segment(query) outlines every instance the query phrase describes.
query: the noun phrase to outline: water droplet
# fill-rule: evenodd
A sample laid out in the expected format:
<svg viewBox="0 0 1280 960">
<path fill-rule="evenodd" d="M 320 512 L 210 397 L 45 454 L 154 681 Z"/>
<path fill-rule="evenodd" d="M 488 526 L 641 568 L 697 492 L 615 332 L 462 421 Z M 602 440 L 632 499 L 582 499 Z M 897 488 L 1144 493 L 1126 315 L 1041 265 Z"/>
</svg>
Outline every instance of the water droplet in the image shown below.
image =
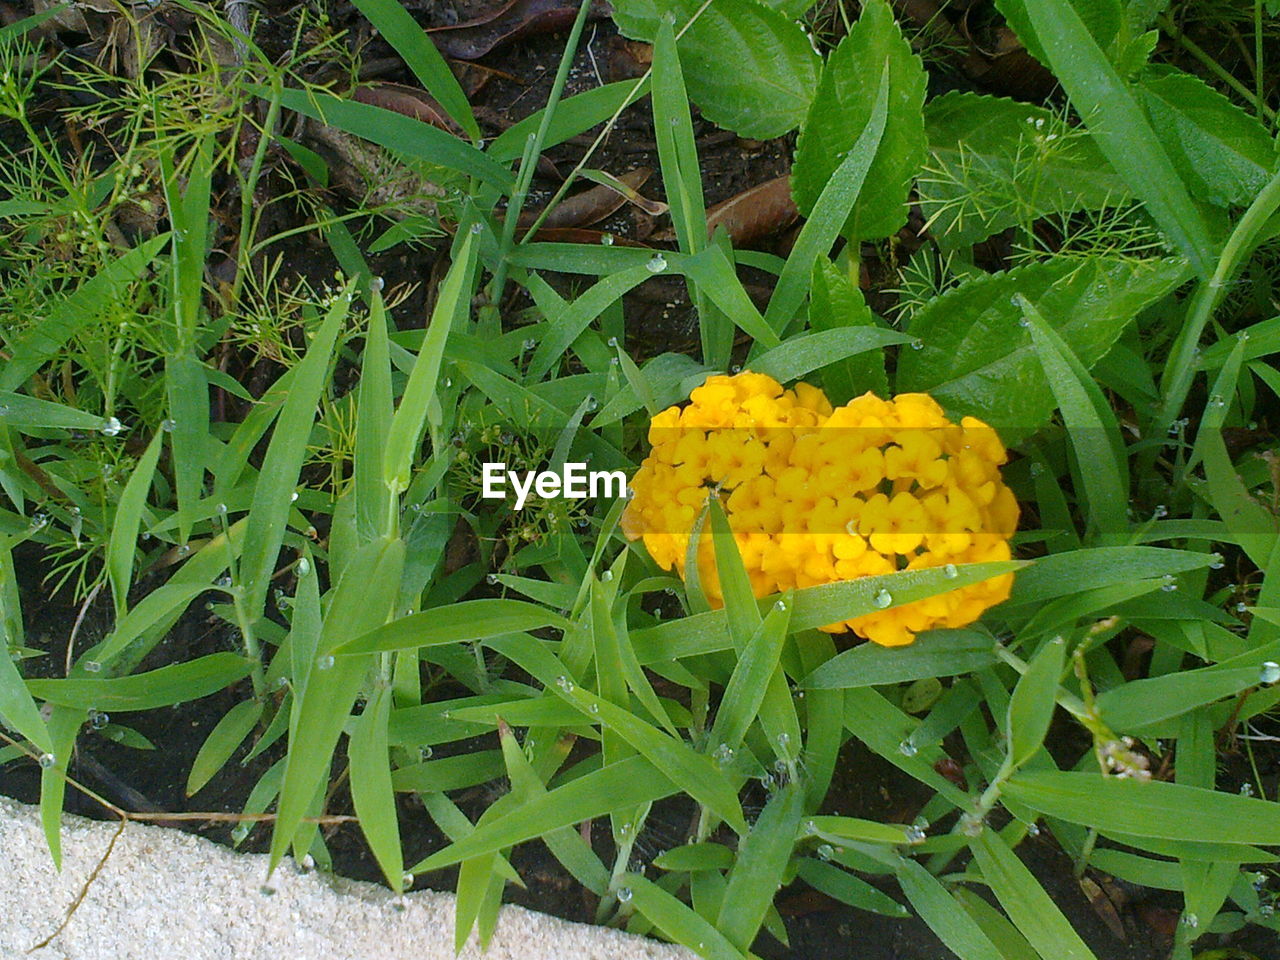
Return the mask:
<svg viewBox="0 0 1280 960">
<path fill-rule="evenodd" d="M 949 579 L 953 579 L 958 577 L 958 569 L 954 563 L 947 563 L 943 568 L 944 576 Z"/>
<path fill-rule="evenodd" d="M 1160 589 L 1165 592 L 1173 592 L 1178 589 L 1178 585 L 1176 579 L 1173 575 L 1166 575 L 1162 578 L 1163 580 Z"/>
<path fill-rule="evenodd" d="M 851 536 L 855 536 L 858 534 L 856 520 L 851 520 L 846 523 L 845 528 L 846 533 Z"/>
<path fill-rule="evenodd" d="M 1266 685 L 1273 685 L 1280 681 L 1280 664 L 1273 661 L 1266 661 L 1261 665 L 1260 678 L 1260 682 Z"/>
<path fill-rule="evenodd" d="M 478 222 L 471 225 L 470 229 L 471 235 L 479 235 L 483 230 L 483 225 Z"/>
<path fill-rule="evenodd" d="M 234 843 L 239 843 L 246 839 L 250 831 L 249 825 L 241 823 L 234 828 L 231 833 L 231 837 Z"/>
<path fill-rule="evenodd" d="M 599 705 L 596 703 L 591 703 L 588 708 L 589 712 L 594 715 L 598 715 L 600 711 L 599 710 Z"/>
<path fill-rule="evenodd" d="M 574 682 L 566 676 L 562 675 L 556 678 L 556 685 L 563 691 L 567 693 L 572 692 L 575 688 Z"/>
<path fill-rule="evenodd" d="M 785 754 L 789 752 L 790 739 L 789 734 L 784 732 L 777 734 L 776 741 L 779 751 Z"/>
<path fill-rule="evenodd" d="M 375 276 L 371 278 L 370 285 L 372 290 L 376 292 L 381 292 L 385 286 L 384 278 L 380 276 Z"/>
<path fill-rule="evenodd" d="M 1251 783 L 1246 781 L 1241 784 L 1239 790 L 1239 794 L 1246 797 L 1251 797 L 1253 794 L 1253 787 Z"/>
<path fill-rule="evenodd" d="M 1153 512 L 1153 519 L 1162 519 L 1168 516 L 1168 509 L 1166 505 L 1161 504 L 1156 506 Z"/>
<path fill-rule="evenodd" d="M 303 557 L 298 560 L 296 570 L 298 576 L 303 577 L 309 575 L 311 571 L 311 567 L 310 563 L 306 557 Z"/>
<path fill-rule="evenodd" d="M 617 898 L 620 903 L 626 903 L 630 902 L 633 896 L 631 888 L 627 887 L 620 887 L 617 892 Z"/>
<path fill-rule="evenodd" d="M 1029 470 L 1031 477 L 1038 477 L 1044 473 L 1044 466 L 1041 462 L 1037 461 L 1031 464 Z"/>
<path fill-rule="evenodd" d="M 430 744 L 419 745 L 418 752 L 420 761 L 425 761 L 429 759 L 433 756 L 433 748 Z"/>
<path fill-rule="evenodd" d="M 415 881 L 415 875 L 411 872 L 405 872 L 402 876 L 402 885 L 406 890 L 412 887 Z"/>
<path fill-rule="evenodd" d="M 1222 569 L 1225 565 L 1224 560 L 1221 554 L 1215 553 L 1210 556 L 1210 562 L 1209 564 L 1210 568 L 1215 570 Z"/>
<path fill-rule="evenodd" d="M 1199 925 L 1199 919 L 1197 915 L 1193 913 L 1187 913 L 1182 918 L 1182 923 L 1191 928 L 1197 928 Z"/>
<path fill-rule="evenodd" d="M 1241 613 L 1246 612 L 1248 608 L 1248 604 L 1243 601 L 1239 601 L 1241 602 L 1237 602 L 1234 608 L 1236 612 Z"/>
<path fill-rule="evenodd" d="M 523 341 L 522 348 L 525 352 L 532 350 L 536 347 L 536 341 L 531 338 Z"/>
<path fill-rule="evenodd" d="M 1039 825 L 1033 822 L 1027 826 L 1027 831 L 1028 835 L 1034 837 L 1039 836 L 1041 831 Z"/>
<path fill-rule="evenodd" d="M 925 345 L 923 340 L 920 338 L 915 338 L 910 342 L 911 349 L 918 351 L 923 349 Z"/>
<path fill-rule="evenodd" d="M 101 671 L 102 665 L 101 663 L 95 660 L 88 660 L 83 665 L 84 670 L 88 673 L 97 673 Z"/>
<path fill-rule="evenodd" d="M 663 255 L 659 253 L 654 255 L 646 264 L 647 269 L 652 273 L 656 274 L 665 271 L 668 265 Z"/>
<path fill-rule="evenodd" d="M 189 544 L 181 544 L 176 549 L 178 556 L 186 556 L 191 552 L 191 548 Z"/>
<path fill-rule="evenodd" d="M 912 844 L 917 844 L 923 842 L 927 836 L 926 831 L 921 827 L 914 824 L 906 828 L 905 835 L 906 842 Z"/>
<path fill-rule="evenodd" d="M 619 342 L 617 336 L 610 336 L 607 341 L 607 345 L 612 348 L 618 346 Z"/>
<path fill-rule="evenodd" d="M 712 757 L 718 766 L 725 766 L 732 762 L 735 754 L 733 749 L 723 742 L 712 752 Z"/>
<path fill-rule="evenodd" d="M 443 382 L 446 389 L 453 387 L 453 382 L 450 377 L 446 377 Z"/>
<path fill-rule="evenodd" d="M 493 573 L 487 574 L 485 579 L 487 584 L 491 585 L 495 585 L 499 583 L 499 578 L 497 574 Z"/>
<path fill-rule="evenodd" d="M 295 490 L 291 495 L 291 502 L 296 502 L 299 497 L 299 493 Z"/>
<path fill-rule="evenodd" d="M 899 745 L 898 749 L 901 754 L 908 757 L 913 757 L 917 755 L 918 749 L 916 745 L 909 739 L 902 741 Z"/>
<path fill-rule="evenodd" d="M 962 833 L 967 836 L 973 837 L 978 836 L 982 833 L 984 826 L 982 818 L 971 813 L 966 813 L 961 816 L 959 825 Z"/>
<path fill-rule="evenodd" d="M 876 607 L 882 609 L 889 607 L 893 604 L 893 599 L 891 594 L 886 590 L 882 588 L 874 596 L 873 601 Z"/>
<path fill-rule="evenodd" d="M 1019 326 L 1023 328 L 1030 328 L 1031 322 L 1028 317 L 1024 316 L 1025 317 L 1020 318 L 1018 322 Z"/>
<path fill-rule="evenodd" d="M 612 570 L 606 570 L 601 573 L 600 578 L 602 582 L 611 582 L 614 576 Z"/>
<path fill-rule="evenodd" d="M 832 859 L 834 855 L 834 848 L 829 844 L 822 844 L 816 848 L 816 852 L 819 858 L 823 860 L 828 861 Z"/>
<path fill-rule="evenodd" d="M 104 419 L 99 427 L 99 432 L 108 437 L 113 437 L 119 434 L 123 428 L 121 423 L 115 416 Z"/>
<path fill-rule="evenodd" d="M 54 767 L 57 761 L 55 755 L 51 753 L 42 753 L 38 759 L 38 762 L 41 768 L 48 769 Z"/>
<path fill-rule="evenodd" d="M 107 713 L 94 710 L 90 710 L 88 716 L 89 722 L 91 727 L 96 730 L 101 730 L 109 724 L 110 718 Z"/>
<path fill-rule="evenodd" d="M 332 669 L 336 661 L 334 655 L 327 655 L 318 659 L 316 663 L 316 668 L 320 670 L 327 670 Z"/>
<path fill-rule="evenodd" d="M 604 233 L 601 237 L 600 241 L 601 245 L 612 246 L 614 242 L 614 238 L 612 234 Z"/>
<path fill-rule="evenodd" d="M 776 601 L 774 605 L 774 609 L 781 612 L 786 610 L 787 608 L 785 601 L 781 600 Z"/>
</svg>

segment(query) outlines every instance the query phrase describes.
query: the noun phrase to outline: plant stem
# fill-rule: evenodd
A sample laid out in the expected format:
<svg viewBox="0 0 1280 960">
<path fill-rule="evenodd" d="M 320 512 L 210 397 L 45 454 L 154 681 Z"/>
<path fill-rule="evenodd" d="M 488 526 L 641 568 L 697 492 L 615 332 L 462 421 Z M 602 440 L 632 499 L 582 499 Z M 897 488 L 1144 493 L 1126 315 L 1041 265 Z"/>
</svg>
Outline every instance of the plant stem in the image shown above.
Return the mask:
<svg viewBox="0 0 1280 960">
<path fill-rule="evenodd" d="M 1223 67 L 1207 52 L 1183 33 L 1168 14 L 1163 14 L 1158 18 L 1160 26 L 1194 57 L 1245 100 L 1259 113 L 1272 123 L 1276 120 L 1276 111 L 1266 105 L 1262 98 L 1249 90 L 1247 86 Z"/>
</svg>

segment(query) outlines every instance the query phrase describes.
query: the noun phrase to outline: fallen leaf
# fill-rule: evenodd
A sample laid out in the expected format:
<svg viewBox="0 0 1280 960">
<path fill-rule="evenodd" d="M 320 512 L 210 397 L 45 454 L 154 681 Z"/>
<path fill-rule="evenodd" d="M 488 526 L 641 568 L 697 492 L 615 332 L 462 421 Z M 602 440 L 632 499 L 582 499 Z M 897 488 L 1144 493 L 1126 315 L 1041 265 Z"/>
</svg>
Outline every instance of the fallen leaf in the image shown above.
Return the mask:
<svg viewBox="0 0 1280 960">
<path fill-rule="evenodd" d="M 454 25 L 432 28 L 428 32 L 439 49 L 447 56 L 463 60 L 473 60 L 483 56 L 499 45 L 533 34 L 553 32 L 567 28 L 577 16 L 578 5 L 567 3 L 563 0 L 512 0 L 492 14 Z M 608 16 L 610 12 L 609 4 L 593 0 L 588 19 L 600 20 Z"/>
<path fill-rule="evenodd" d="M 462 137 L 463 132 L 436 100 L 424 91 L 400 83 L 380 82 L 359 87 L 352 92 L 352 99 L 358 102 L 383 108 L 427 123 Z"/>
<path fill-rule="evenodd" d="M 626 202 L 630 201 L 644 209 L 655 202 L 646 200 L 637 193 L 636 189 L 645 183 L 651 174 L 649 168 L 638 168 L 617 178 L 610 178 L 614 183 L 599 185 L 580 192 L 560 202 L 548 215 L 543 224 L 543 229 L 582 227 L 602 220 L 614 213 Z M 520 216 L 519 225 L 524 228 L 531 226 L 540 214 L 536 211 L 525 211 Z"/>
<path fill-rule="evenodd" d="M 789 175 L 784 175 L 749 189 L 710 208 L 707 213 L 708 235 L 714 234 L 717 227 L 724 226 L 735 247 L 741 247 L 785 229 L 798 219 L 799 213 L 792 199 Z"/>
</svg>

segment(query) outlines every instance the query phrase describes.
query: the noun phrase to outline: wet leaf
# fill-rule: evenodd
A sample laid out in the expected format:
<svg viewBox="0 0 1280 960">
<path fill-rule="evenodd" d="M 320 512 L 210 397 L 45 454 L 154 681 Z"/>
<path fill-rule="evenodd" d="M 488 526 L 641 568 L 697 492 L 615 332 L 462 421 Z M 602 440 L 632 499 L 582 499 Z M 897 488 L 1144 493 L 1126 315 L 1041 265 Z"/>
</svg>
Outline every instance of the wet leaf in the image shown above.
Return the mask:
<svg viewBox="0 0 1280 960">
<path fill-rule="evenodd" d="M 567 28 L 577 15 L 578 5 L 561 0 L 512 0 L 492 14 L 461 23 L 428 31 L 436 45 L 446 56 L 463 60 L 473 60 L 482 57 L 498 46 L 531 35 L 554 32 Z M 588 15 L 589 19 L 600 19 L 607 16 L 608 6 L 598 0 L 593 0 L 593 8 Z"/>
</svg>

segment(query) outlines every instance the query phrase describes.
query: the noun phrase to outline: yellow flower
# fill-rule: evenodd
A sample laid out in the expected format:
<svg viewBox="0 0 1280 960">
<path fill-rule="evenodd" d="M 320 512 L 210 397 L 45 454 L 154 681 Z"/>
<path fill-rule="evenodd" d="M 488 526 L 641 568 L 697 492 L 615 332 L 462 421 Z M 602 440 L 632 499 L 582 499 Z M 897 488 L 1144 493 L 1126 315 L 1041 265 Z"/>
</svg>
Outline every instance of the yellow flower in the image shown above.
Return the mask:
<svg viewBox="0 0 1280 960">
<path fill-rule="evenodd" d="M 1020 509 L 998 472 L 1008 456 L 994 429 L 972 416 L 953 424 L 928 394 L 904 394 L 888 401 L 868 393 L 833 411 L 823 391 L 802 382 L 790 391 L 764 374 L 746 372 L 733 376 L 712 376 L 692 392 L 688 406 L 667 408 L 652 419 L 649 432 L 651 451 L 631 483 L 636 494 L 623 514 L 621 528 L 630 539 L 641 539 L 657 564 L 684 574 L 690 534 L 711 495 L 720 498 L 754 593 L 758 596 L 829 582 L 958 564 L 1008 559 Z M 881 645 L 909 644 L 920 630 L 967 625 L 1010 595 L 1011 574 L 823 627 L 829 632 L 852 631 Z M 697 547 L 698 574 L 708 600 L 717 607 L 723 602 L 711 539 L 706 536 Z"/>
</svg>

